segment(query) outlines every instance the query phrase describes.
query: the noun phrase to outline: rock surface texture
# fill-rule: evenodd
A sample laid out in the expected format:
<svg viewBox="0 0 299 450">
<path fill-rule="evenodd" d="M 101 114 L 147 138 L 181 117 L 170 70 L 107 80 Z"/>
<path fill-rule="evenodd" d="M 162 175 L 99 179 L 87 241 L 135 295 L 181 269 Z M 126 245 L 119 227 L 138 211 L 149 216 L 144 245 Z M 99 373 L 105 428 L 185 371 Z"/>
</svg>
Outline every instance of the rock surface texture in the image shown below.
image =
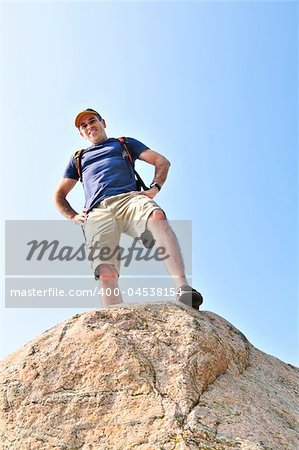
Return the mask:
<svg viewBox="0 0 299 450">
<path fill-rule="evenodd" d="M 283 450 L 299 448 L 298 417 L 298 369 L 255 349 L 240 332 L 224 319 L 210 312 L 192 310 L 175 302 L 160 302 L 150 304 L 117 306 L 76 315 L 44 333 L 2 361 L 0 368 L 1 391 L 0 402 L 0 448 L 18 450 L 132 450 L 191 450 L 202 449 Z"/>
</svg>

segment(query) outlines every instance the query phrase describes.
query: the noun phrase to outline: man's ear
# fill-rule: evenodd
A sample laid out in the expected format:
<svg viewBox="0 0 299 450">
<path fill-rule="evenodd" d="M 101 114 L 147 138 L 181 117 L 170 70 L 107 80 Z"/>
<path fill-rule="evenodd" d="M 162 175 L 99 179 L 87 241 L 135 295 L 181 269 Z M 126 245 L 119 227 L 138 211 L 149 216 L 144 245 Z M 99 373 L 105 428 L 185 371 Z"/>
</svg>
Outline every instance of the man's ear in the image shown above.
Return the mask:
<svg viewBox="0 0 299 450">
<path fill-rule="evenodd" d="M 106 123 L 104 119 L 101 119 L 101 123 L 102 122 L 104 128 L 106 128 Z"/>
</svg>

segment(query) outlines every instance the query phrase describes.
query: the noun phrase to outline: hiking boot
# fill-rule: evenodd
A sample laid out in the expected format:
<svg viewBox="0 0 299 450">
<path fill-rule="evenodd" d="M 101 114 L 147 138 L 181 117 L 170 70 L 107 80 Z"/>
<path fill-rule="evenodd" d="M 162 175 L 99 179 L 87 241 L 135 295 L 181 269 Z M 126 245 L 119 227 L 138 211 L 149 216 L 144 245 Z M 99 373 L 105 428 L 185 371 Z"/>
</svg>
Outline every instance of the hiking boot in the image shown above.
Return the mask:
<svg viewBox="0 0 299 450">
<path fill-rule="evenodd" d="M 197 310 L 199 309 L 199 307 L 203 302 L 203 298 L 201 294 L 190 286 L 188 285 L 182 285 L 177 291 L 177 295 L 176 300 L 183 303 L 184 304 Z"/>
</svg>

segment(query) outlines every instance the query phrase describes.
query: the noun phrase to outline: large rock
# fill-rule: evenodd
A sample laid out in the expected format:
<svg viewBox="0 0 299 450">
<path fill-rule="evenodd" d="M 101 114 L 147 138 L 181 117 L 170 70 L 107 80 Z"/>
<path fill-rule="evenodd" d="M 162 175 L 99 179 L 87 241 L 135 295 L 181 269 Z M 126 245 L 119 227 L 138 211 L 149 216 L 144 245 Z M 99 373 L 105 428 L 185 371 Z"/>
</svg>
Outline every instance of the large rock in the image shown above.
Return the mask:
<svg viewBox="0 0 299 450">
<path fill-rule="evenodd" d="M 75 450 L 130 450 L 261 449 L 282 450 L 298 448 L 298 425 L 296 407 L 298 391 L 298 370 L 254 348 L 240 332 L 225 320 L 210 312 L 197 312 L 177 303 L 156 303 L 108 308 L 77 315 L 51 329 L 2 361 L 0 369 L 1 388 L 0 405 L 0 448 L 19 450 Z"/>
</svg>

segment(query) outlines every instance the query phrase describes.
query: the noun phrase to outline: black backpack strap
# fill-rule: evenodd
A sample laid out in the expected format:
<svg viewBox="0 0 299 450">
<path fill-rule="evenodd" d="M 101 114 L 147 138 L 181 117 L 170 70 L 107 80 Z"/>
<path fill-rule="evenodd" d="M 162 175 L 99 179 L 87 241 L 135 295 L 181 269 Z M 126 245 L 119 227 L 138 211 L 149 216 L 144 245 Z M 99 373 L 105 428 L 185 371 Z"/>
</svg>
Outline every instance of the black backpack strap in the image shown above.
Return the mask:
<svg viewBox="0 0 299 450">
<path fill-rule="evenodd" d="M 74 158 L 77 170 L 80 182 L 82 182 L 82 165 L 81 163 L 84 150 L 85 149 L 81 149 L 77 151 L 76 152 L 73 157 Z"/>
<path fill-rule="evenodd" d="M 126 137 L 118 137 L 117 140 L 121 143 L 122 147 L 126 154 L 131 166 L 136 178 L 138 187 L 140 191 L 142 187 L 143 190 L 148 190 L 149 188 L 147 187 L 142 179 L 136 170 L 135 170 L 133 158 L 129 149 L 129 145 L 128 140 Z"/>
</svg>

